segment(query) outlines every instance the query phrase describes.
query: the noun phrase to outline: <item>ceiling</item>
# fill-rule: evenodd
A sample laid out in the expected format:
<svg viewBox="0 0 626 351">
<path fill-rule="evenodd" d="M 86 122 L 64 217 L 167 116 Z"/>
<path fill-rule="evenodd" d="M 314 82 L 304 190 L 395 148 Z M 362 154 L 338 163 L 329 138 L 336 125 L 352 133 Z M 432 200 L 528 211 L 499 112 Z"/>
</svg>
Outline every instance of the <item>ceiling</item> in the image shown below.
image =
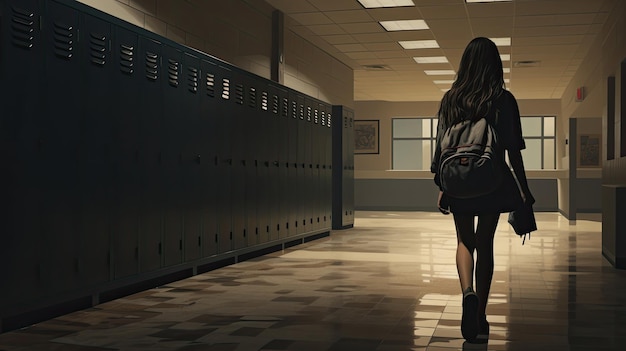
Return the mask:
<svg viewBox="0 0 626 351">
<path fill-rule="evenodd" d="M 493 38 L 511 37 L 511 46 L 499 46 L 500 54 L 510 54 L 510 61 L 503 61 L 504 68 L 509 68 L 507 88 L 519 99 L 559 99 L 583 60 L 617 0 L 514 0 L 510 2 L 468 3 L 463 0 L 413 0 L 414 6 L 366 9 L 356 0 L 266 0 L 269 4 L 285 13 L 290 28 L 339 60 L 354 69 L 354 100 L 411 101 L 438 101 L 451 83 L 434 83 L 435 80 L 454 80 L 454 75 L 426 75 L 424 70 L 457 70 L 464 48 L 471 39 L 478 36 Z M 423 30 L 387 31 L 378 21 L 423 19 L 430 28 Z M 439 49 L 404 49 L 398 41 L 436 39 Z M 445 56 L 449 63 L 418 64 L 413 57 Z"/>
</svg>

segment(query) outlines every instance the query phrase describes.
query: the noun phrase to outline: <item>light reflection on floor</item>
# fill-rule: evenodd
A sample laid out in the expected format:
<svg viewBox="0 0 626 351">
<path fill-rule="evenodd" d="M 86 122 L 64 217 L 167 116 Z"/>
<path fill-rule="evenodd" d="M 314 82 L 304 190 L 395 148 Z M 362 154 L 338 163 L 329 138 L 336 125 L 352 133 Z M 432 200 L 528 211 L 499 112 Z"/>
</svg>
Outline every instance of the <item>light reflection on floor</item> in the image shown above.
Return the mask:
<svg viewBox="0 0 626 351">
<path fill-rule="evenodd" d="M 488 314 L 491 330 L 489 344 L 477 345 L 464 342 L 460 334 L 461 298 L 454 258 L 456 241 L 451 217 L 425 212 L 357 212 L 354 229 L 334 232 L 330 237 L 207 273 L 61 317 L 21 330 L 0 335 L 0 350 L 269 350 L 319 351 L 328 350 L 390 351 L 403 350 L 622 350 L 626 344 L 626 272 L 613 269 L 601 255 L 601 223 L 597 214 L 572 223 L 556 213 L 537 213 L 539 230 L 523 246 L 502 215 L 496 237 L 496 266 Z"/>
</svg>

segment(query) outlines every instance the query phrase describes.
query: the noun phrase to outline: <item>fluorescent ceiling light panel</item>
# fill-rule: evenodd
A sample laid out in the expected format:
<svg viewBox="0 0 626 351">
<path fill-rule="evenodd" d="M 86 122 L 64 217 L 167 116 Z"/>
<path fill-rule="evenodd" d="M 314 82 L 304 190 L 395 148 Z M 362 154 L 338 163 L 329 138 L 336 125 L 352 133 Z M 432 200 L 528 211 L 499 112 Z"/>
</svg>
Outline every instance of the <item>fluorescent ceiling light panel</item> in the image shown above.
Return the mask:
<svg viewBox="0 0 626 351">
<path fill-rule="evenodd" d="M 453 70 L 426 70 L 424 71 L 426 75 L 454 75 L 457 73 Z"/>
<path fill-rule="evenodd" d="M 510 54 L 501 54 L 500 57 L 502 61 L 510 61 Z"/>
<path fill-rule="evenodd" d="M 510 73 L 510 68 L 503 68 L 503 73 Z"/>
<path fill-rule="evenodd" d="M 415 41 L 399 41 L 399 44 L 405 49 L 416 49 L 435 48 L 439 48 L 439 46 L 436 40 L 417 40 Z"/>
<path fill-rule="evenodd" d="M 415 6 L 413 0 L 358 0 L 364 8 L 379 8 L 394 7 Z"/>
<path fill-rule="evenodd" d="M 510 83 L 510 79 L 506 78 L 508 79 L 504 79 L 505 84 L 506 83 Z"/>
<path fill-rule="evenodd" d="M 503 37 L 501 38 L 490 38 L 496 45 L 497 46 L 511 46 L 511 38 L 509 37 Z"/>
<path fill-rule="evenodd" d="M 434 84 L 450 84 L 454 83 L 454 80 L 433 80 Z"/>
<path fill-rule="evenodd" d="M 398 20 L 396 21 L 380 21 L 379 23 L 388 31 L 398 31 L 419 30 L 430 29 L 424 20 Z"/>
<path fill-rule="evenodd" d="M 466 0 L 466 3 L 481 3 L 498 2 L 511 2 L 514 0 Z"/>
<path fill-rule="evenodd" d="M 449 63 L 448 59 L 444 56 L 434 56 L 432 57 L 414 57 L 414 60 L 418 63 L 422 64 L 433 63 Z"/>
</svg>

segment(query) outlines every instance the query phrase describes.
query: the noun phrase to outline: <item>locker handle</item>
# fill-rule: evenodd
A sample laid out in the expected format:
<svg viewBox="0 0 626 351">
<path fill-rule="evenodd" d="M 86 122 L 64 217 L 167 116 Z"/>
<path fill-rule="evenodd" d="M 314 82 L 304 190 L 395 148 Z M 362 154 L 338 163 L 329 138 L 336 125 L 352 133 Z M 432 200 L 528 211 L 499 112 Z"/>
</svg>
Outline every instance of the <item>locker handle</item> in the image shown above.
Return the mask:
<svg viewBox="0 0 626 351">
<path fill-rule="evenodd" d="M 266 167 L 269 167 L 269 161 L 265 161 L 264 164 Z"/>
<path fill-rule="evenodd" d="M 305 168 L 305 163 L 302 163 L 302 168 Z"/>
<path fill-rule="evenodd" d="M 273 164 L 277 167 L 279 167 L 279 162 L 278 161 L 274 161 Z"/>
<path fill-rule="evenodd" d="M 241 160 L 241 164 L 244 166 L 246 166 L 246 161 L 245 160 Z"/>
<path fill-rule="evenodd" d="M 318 165 L 317 163 L 316 168 L 319 169 L 320 167 L 319 163 Z"/>
<path fill-rule="evenodd" d="M 196 158 L 196 163 L 199 164 L 201 163 L 201 155 L 197 155 Z"/>
<path fill-rule="evenodd" d="M 229 163 L 227 164 L 232 165 L 232 159 L 225 159 L 221 162 L 225 163 Z"/>
<path fill-rule="evenodd" d="M 313 164 L 309 164 L 309 168 L 312 169 L 313 168 Z"/>
<path fill-rule="evenodd" d="M 288 168 L 289 167 L 289 163 L 287 162 L 285 162 L 285 167 Z"/>
</svg>

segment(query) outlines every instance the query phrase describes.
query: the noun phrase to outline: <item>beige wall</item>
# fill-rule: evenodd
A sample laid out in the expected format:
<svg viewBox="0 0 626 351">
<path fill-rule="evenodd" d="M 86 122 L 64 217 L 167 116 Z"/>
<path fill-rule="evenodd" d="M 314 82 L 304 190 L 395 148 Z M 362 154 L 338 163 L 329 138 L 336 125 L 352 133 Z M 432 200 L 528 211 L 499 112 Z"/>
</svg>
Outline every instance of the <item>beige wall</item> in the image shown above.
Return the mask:
<svg viewBox="0 0 626 351">
<path fill-rule="evenodd" d="M 77 0 L 90 6 L 180 43 L 204 52 L 265 78 L 270 79 L 272 37 L 272 13 L 275 9 L 263 0 L 239 0 L 217 1 L 194 0 Z M 293 33 L 289 28 L 289 21 L 286 20 L 284 45 L 285 53 L 285 78 L 284 85 L 329 103 L 353 107 L 354 81 L 352 70 L 320 49 Z"/>
<path fill-rule="evenodd" d="M 571 83 L 566 90 L 562 99 L 563 124 L 567 126 L 567 119 L 585 117 L 602 117 L 601 125 L 606 126 L 607 120 L 607 88 L 607 76 L 615 76 L 616 80 L 615 133 L 615 160 L 606 161 L 607 139 L 607 127 L 602 128 L 603 150 L 602 154 L 603 162 L 602 172 L 603 184 L 626 184 L 626 157 L 620 157 L 619 151 L 620 139 L 620 128 L 621 124 L 620 117 L 622 106 L 626 101 L 619 102 L 621 78 L 620 62 L 626 58 L 626 9 L 626 2 L 621 1 L 616 3 L 616 7 L 610 14 L 606 24 L 591 48 L 590 53 L 583 61 L 579 70 L 573 78 Z M 587 96 L 583 102 L 574 102 L 576 88 L 583 86 Z"/>
</svg>

